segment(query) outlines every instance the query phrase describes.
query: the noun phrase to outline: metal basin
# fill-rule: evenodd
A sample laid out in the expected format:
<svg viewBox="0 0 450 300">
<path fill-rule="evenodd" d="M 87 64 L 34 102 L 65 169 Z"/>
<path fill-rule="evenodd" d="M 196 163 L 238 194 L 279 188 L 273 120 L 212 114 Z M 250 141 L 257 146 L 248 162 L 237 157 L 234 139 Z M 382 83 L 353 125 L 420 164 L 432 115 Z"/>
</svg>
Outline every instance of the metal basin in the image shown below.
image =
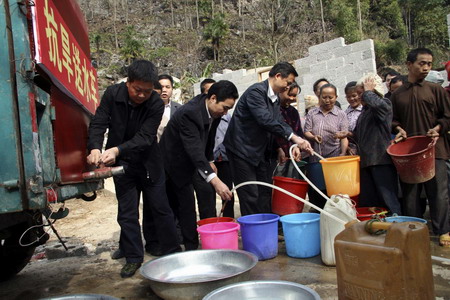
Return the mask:
<svg viewBox="0 0 450 300">
<path fill-rule="evenodd" d="M 313 290 L 303 285 L 296 283 L 285 281 L 247 281 L 242 283 L 232 284 L 213 291 L 204 297 L 203 300 L 238 300 L 287 300 L 285 299 L 294 300 L 320 300 L 320 296 Z"/>
<path fill-rule="evenodd" d="M 40 299 L 43 300 L 120 300 L 117 298 L 105 295 L 95 294 L 76 294 L 74 295 L 57 296 L 48 298 Z"/>
<path fill-rule="evenodd" d="M 145 263 L 140 269 L 141 275 L 150 280 L 150 286 L 155 293 L 162 298 L 168 300 L 189 300 L 200 299 L 208 293 L 220 287 L 230 284 L 247 280 L 249 276 L 249 271 L 258 263 L 258 258 L 253 254 L 249 252 L 241 250 L 197 250 L 171 254 Z"/>
</svg>

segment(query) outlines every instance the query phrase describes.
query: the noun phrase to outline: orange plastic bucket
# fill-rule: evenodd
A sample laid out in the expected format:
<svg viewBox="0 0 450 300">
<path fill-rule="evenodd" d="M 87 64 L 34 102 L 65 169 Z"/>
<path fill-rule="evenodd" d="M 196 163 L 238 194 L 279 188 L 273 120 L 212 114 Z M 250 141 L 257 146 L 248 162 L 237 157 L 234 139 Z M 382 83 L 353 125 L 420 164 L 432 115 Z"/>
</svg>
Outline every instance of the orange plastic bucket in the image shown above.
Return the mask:
<svg viewBox="0 0 450 300">
<path fill-rule="evenodd" d="M 352 197 L 360 194 L 360 156 L 341 156 L 324 159 L 326 160 L 319 160 L 322 165 L 326 188 L 328 196 L 340 194 L 346 194 Z"/>
<path fill-rule="evenodd" d="M 413 184 L 426 182 L 435 176 L 435 147 L 430 137 L 422 136 L 413 136 L 415 137 L 410 137 L 401 142 L 395 144 L 391 144 L 387 149 L 387 153 L 390 155 L 399 175 L 400 178 L 403 182 Z"/>
<path fill-rule="evenodd" d="M 284 193 L 274 189 L 272 196 L 272 212 L 278 215 L 284 215 L 303 212 L 304 203 Z M 273 184 L 276 186 L 286 190 L 298 196 L 303 199 L 305 199 L 308 188 L 308 184 L 306 181 L 292 178 L 277 176 L 273 176 Z"/>
</svg>

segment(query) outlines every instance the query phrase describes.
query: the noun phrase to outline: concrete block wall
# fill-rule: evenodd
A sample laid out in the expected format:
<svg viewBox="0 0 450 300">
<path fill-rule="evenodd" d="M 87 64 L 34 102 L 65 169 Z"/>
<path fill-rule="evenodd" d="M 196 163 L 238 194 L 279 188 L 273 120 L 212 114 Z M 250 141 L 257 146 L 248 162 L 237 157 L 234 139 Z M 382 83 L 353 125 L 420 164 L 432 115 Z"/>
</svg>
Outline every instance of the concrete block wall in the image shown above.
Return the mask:
<svg viewBox="0 0 450 300">
<path fill-rule="evenodd" d="M 242 69 L 234 71 L 226 69 L 223 70 L 222 73 L 213 73 L 212 78 L 217 81 L 222 80 L 228 80 L 234 83 L 238 90 L 239 96 L 241 96 L 249 86 L 259 81 L 258 77 L 258 71 L 263 68 L 257 69 L 248 69 L 250 70 Z M 194 94 L 196 95 L 200 93 L 200 82 L 194 84 Z M 203 80 L 204 78 L 200 79 Z"/>
<path fill-rule="evenodd" d="M 345 86 L 348 82 L 357 80 L 364 75 L 371 72 L 376 73 L 375 53 L 373 40 L 370 39 L 347 45 L 346 44 L 343 37 L 310 47 L 308 52 L 308 56 L 294 61 L 294 66 L 299 74 L 297 80 L 302 90 L 299 99 L 298 107 L 300 112 L 304 112 L 304 95 L 313 95 L 313 83 L 320 78 L 326 78 L 338 88 L 338 100 L 344 108 L 348 106 L 345 96 L 344 91 Z M 216 80 L 230 80 L 237 86 L 239 95 L 242 95 L 249 86 L 261 80 L 267 80 L 269 67 L 251 69 L 247 70 L 243 69 L 234 71 L 227 69 L 223 70 L 222 73 L 214 73 L 212 78 Z M 194 88 L 195 94 L 200 93 L 200 83 L 195 83 Z"/>
<path fill-rule="evenodd" d="M 448 31 L 449 39 L 449 47 L 450 45 L 450 13 L 449 15 L 448 13 L 447 18 Z"/>
<path fill-rule="evenodd" d="M 294 65 L 299 74 L 298 82 L 303 91 L 300 96 L 299 107 L 300 111 L 303 111 L 304 103 L 303 99 L 305 95 L 314 95 L 313 89 L 313 85 L 316 80 L 320 78 L 326 78 L 338 88 L 338 100 L 344 108 L 347 106 L 344 90 L 346 84 L 351 81 L 356 81 L 365 74 L 376 71 L 375 53 L 373 40 L 369 39 L 347 45 L 342 37 L 321 44 L 310 47 L 308 53 L 309 55 L 301 59 L 295 60 Z"/>
</svg>

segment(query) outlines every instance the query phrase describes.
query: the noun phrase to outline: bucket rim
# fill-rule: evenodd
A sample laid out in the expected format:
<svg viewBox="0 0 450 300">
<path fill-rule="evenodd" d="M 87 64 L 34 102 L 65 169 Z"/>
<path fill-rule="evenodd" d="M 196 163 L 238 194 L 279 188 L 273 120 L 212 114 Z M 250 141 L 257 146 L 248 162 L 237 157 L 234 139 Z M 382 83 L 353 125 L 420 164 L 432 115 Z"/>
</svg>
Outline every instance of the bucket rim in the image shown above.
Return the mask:
<svg viewBox="0 0 450 300">
<path fill-rule="evenodd" d="M 289 177 L 279 176 L 274 176 L 271 178 L 275 181 L 276 180 L 289 183 L 293 182 L 301 184 L 308 185 L 307 181 L 300 179 L 293 178 Z"/>
<path fill-rule="evenodd" d="M 360 161 L 360 156 L 358 155 L 350 155 L 346 156 L 340 156 L 327 158 L 323 160 L 320 160 L 319 163 L 324 164 L 334 164 L 346 162 Z"/>
<path fill-rule="evenodd" d="M 247 224 L 264 224 L 271 223 L 279 221 L 280 217 L 279 215 L 270 213 L 262 213 L 260 214 L 252 214 L 244 216 L 239 217 L 237 220 L 238 223 Z M 252 217 L 256 217 L 257 216 L 268 216 L 273 217 L 273 219 L 256 221 L 246 220 Z"/>
<path fill-rule="evenodd" d="M 202 233 L 207 233 L 211 234 L 216 233 L 226 233 L 238 230 L 240 229 L 240 224 L 239 224 L 235 222 L 218 222 L 216 223 L 210 223 L 202 225 L 197 228 L 197 232 Z M 207 231 L 207 227 L 211 227 L 216 224 L 227 225 L 233 225 L 229 228 L 217 230 Z"/>
<path fill-rule="evenodd" d="M 433 139 L 427 136 L 413 136 L 407 138 L 403 141 L 398 143 L 397 144 L 393 143 L 388 146 L 386 150 L 389 155 L 393 157 L 408 157 L 412 156 L 417 155 L 430 150 L 434 148 L 436 146 L 431 144 Z M 429 143 L 426 148 L 416 152 L 404 154 L 395 154 L 390 151 L 391 148 L 396 146 L 409 140 L 418 139 L 418 138 L 423 139 L 425 138 L 429 140 Z"/>
<path fill-rule="evenodd" d="M 307 224 L 316 222 L 320 221 L 320 214 L 316 213 L 293 213 L 295 214 L 290 214 L 280 217 L 280 221 L 283 223 L 294 224 Z M 306 216 L 306 215 L 314 217 L 314 219 L 304 220 L 286 220 L 289 219 L 291 217 L 297 216 L 300 215 Z"/>
<path fill-rule="evenodd" d="M 231 222 L 235 222 L 235 219 L 231 217 L 210 217 L 212 218 L 207 218 L 201 219 L 196 222 L 198 226 L 200 226 L 212 223 L 218 223 Z M 222 220 L 227 220 L 225 221 L 220 221 Z M 207 222 L 208 223 L 206 223 L 203 222 Z"/>
<path fill-rule="evenodd" d="M 387 217 L 385 218 L 386 222 L 395 222 L 395 219 L 405 219 L 402 221 L 396 223 L 409 222 L 418 222 L 423 224 L 427 224 L 429 222 L 425 219 L 416 217 L 404 216 L 390 216 L 392 217 Z"/>
<path fill-rule="evenodd" d="M 388 213 L 388 209 L 386 208 L 380 207 L 357 207 L 355 208 L 356 210 L 357 216 L 366 216 L 379 215 Z M 373 211 L 370 211 L 371 208 L 372 208 Z"/>
</svg>

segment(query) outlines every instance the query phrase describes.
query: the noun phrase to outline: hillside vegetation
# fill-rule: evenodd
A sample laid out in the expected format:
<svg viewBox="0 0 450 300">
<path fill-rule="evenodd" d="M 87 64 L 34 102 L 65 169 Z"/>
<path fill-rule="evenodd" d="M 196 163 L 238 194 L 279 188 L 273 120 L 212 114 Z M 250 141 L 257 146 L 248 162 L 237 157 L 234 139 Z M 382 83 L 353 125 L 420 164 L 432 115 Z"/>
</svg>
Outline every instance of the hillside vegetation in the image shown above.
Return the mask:
<svg viewBox="0 0 450 300">
<path fill-rule="evenodd" d="M 378 71 L 388 66 L 404 71 L 403 63 L 409 49 L 422 46 L 431 48 L 435 54 L 435 68 L 442 68 L 441 62 L 450 60 L 448 29 L 445 16 L 450 13 L 450 0 L 257 0 L 159 0 L 78 0 L 89 24 L 92 57 L 97 65 L 102 89 L 113 80 L 125 76 L 125 68 L 134 58 L 145 58 L 154 62 L 162 73 L 168 73 L 181 79 L 181 87 L 189 98 L 189 87 L 201 77 L 208 77 L 214 72 L 226 68 L 230 69 L 249 68 L 271 65 L 278 61 L 291 61 L 305 56 L 310 46 L 342 36 L 347 44 L 369 38 L 375 41 Z"/>
</svg>

